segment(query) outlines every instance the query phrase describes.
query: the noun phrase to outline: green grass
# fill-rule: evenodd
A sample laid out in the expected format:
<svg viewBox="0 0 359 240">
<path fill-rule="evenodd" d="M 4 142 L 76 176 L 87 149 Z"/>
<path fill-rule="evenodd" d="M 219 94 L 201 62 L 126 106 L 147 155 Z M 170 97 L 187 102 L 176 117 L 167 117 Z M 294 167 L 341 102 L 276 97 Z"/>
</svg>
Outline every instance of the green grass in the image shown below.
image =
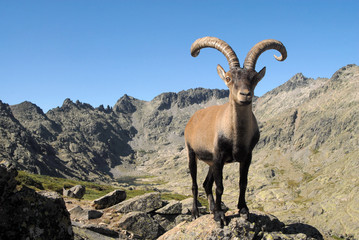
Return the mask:
<svg viewBox="0 0 359 240">
<path fill-rule="evenodd" d="M 181 201 L 185 199 L 190 198 L 193 196 L 191 195 L 183 195 L 175 193 L 163 193 L 161 196 L 162 199 L 165 200 L 174 200 Z M 198 200 L 203 207 L 204 205 L 207 209 L 207 210 L 209 209 L 209 205 L 207 199 L 208 198 L 198 197 Z"/>
<path fill-rule="evenodd" d="M 298 187 L 299 189 L 300 183 L 294 180 L 290 180 L 292 179 L 288 180 L 287 181 L 287 185 L 290 189 L 295 190 L 296 190 Z"/>
<path fill-rule="evenodd" d="M 25 186 L 33 189 L 37 191 L 42 190 L 51 190 L 62 194 L 63 188 L 70 188 L 76 185 L 82 185 L 86 187 L 86 192 L 83 198 L 85 200 L 93 200 L 103 196 L 108 193 L 116 189 L 121 189 L 121 188 L 103 184 L 99 184 L 91 182 L 74 180 L 62 178 L 52 177 L 44 175 L 33 174 L 23 171 L 18 171 L 18 175 L 15 179 L 18 181 L 20 186 Z M 175 193 L 164 193 L 161 195 L 163 200 L 181 200 L 191 197 Z M 126 190 L 127 199 L 128 199 L 154 191 L 152 190 L 147 190 L 135 189 L 133 190 Z M 200 199 L 199 200 L 203 206 L 208 206 L 206 199 Z M 152 178 L 152 176 L 146 176 L 140 178 Z M 135 181 L 134 178 L 129 178 L 130 182 Z M 142 184 L 146 186 L 146 183 Z"/>
<path fill-rule="evenodd" d="M 306 172 L 304 172 L 303 175 L 303 179 L 305 182 L 309 182 L 313 180 L 313 179 L 316 177 L 311 174 Z"/>
<path fill-rule="evenodd" d="M 183 195 L 175 193 L 164 193 L 160 195 L 163 200 L 174 200 L 181 201 L 187 198 L 189 198 L 192 196 Z"/>
<path fill-rule="evenodd" d="M 314 155 L 319 153 L 319 148 L 310 148 L 310 150 L 312 153 Z"/>
<path fill-rule="evenodd" d="M 335 235 L 332 235 L 331 237 L 336 240 L 344 240 L 344 238 L 339 237 Z"/>
<path fill-rule="evenodd" d="M 63 188 L 70 188 L 77 185 L 82 185 L 86 187 L 86 192 L 83 199 L 88 200 L 93 200 L 102 196 L 118 188 L 116 188 L 110 185 L 99 184 L 91 182 L 73 180 L 69 179 L 53 177 L 48 176 L 44 175 L 33 174 L 23 171 L 18 171 L 18 175 L 16 178 L 18 182 L 19 182 L 21 186 L 26 186 L 35 190 L 51 190 L 62 194 Z"/>
<path fill-rule="evenodd" d="M 152 190 L 147 190 L 136 189 L 132 190 L 126 190 L 126 192 L 127 198 L 125 199 L 129 199 L 137 196 L 147 194 L 145 193 L 155 192 Z"/>
<path fill-rule="evenodd" d="M 126 183 L 132 186 L 151 185 L 162 185 L 167 183 L 166 181 L 160 180 L 156 180 L 153 178 L 156 178 L 156 176 L 145 175 L 143 176 L 127 176 L 121 177 L 116 179 L 117 182 L 122 183 Z M 149 180 L 144 180 L 144 179 L 148 179 Z M 154 180 L 150 180 L 153 179 L 154 179 Z"/>
</svg>

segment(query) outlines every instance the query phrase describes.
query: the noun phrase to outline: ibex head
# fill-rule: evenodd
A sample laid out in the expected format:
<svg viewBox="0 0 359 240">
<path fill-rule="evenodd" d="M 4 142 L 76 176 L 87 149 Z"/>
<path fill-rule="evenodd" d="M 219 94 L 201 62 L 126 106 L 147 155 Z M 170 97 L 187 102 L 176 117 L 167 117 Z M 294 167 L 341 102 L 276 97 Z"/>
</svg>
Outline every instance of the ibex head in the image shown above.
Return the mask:
<svg viewBox="0 0 359 240">
<path fill-rule="evenodd" d="M 249 52 L 246 57 L 243 68 L 240 67 L 239 61 L 233 49 L 224 41 L 214 37 L 206 37 L 195 40 L 191 47 L 191 55 L 194 57 L 198 56 L 200 49 L 208 47 L 215 48 L 224 54 L 227 59 L 230 68 L 227 73 L 219 64 L 217 67 L 217 71 L 222 80 L 225 82 L 230 91 L 230 96 L 238 105 L 248 105 L 252 103 L 252 99 L 254 94 L 254 90 L 258 82 L 264 77 L 266 69 L 265 67 L 258 72 L 255 71 L 255 65 L 260 55 L 265 51 L 271 49 L 278 50 L 281 54 L 280 58 L 274 55 L 278 61 L 284 61 L 287 56 L 286 48 L 284 46 L 281 42 L 272 39 L 264 40 L 256 44 Z"/>
</svg>

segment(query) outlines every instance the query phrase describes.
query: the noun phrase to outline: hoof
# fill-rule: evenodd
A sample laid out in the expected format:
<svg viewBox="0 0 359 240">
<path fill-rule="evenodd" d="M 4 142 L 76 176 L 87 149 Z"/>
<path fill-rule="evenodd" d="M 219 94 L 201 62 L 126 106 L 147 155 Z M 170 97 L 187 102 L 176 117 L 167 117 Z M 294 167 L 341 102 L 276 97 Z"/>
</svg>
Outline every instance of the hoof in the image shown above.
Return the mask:
<svg viewBox="0 0 359 240">
<path fill-rule="evenodd" d="M 199 218 L 199 213 L 198 208 L 194 208 L 196 209 L 192 209 L 192 219 L 194 220 L 198 218 Z"/>
<path fill-rule="evenodd" d="M 210 213 L 214 213 L 214 200 L 212 195 L 208 195 L 208 200 Z"/>
<path fill-rule="evenodd" d="M 220 211 L 215 211 L 214 214 L 214 219 L 216 222 L 218 227 L 220 227 L 227 226 L 227 222 L 226 221 L 224 212 L 222 210 Z"/>
<path fill-rule="evenodd" d="M 246 220 L 247 220 L 249 216 L 249 212 L 248 208 L 242 208 L 239 212 L 240 217 Z"/>
</svg>

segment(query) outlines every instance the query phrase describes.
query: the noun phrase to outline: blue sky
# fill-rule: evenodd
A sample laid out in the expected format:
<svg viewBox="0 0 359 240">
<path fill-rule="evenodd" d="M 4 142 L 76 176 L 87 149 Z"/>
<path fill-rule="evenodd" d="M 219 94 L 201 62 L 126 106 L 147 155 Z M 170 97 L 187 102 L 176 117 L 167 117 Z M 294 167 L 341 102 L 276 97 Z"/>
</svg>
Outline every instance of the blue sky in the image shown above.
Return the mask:
<svg viewBox="0 0 359 240">
<path fill-rule="evenodd" d="M 95 1 L 89 0 L 39 1 L 0 1 L 0 100 L 11 105 L 27 101 L 31 101 L 46 111 L 61 105 L 66 98 L 88 103 L 96 107 L 102 104 L 113 106 L 124 93 L 143 100 L 150 100 L 162 92 L 176 92 L 198 87 L 226 89 L 225 85 L 217 75 L 216 67 L 219 63 L 228 71 L 228 65 L 224 56 L 218 51 L 211 49 L 204 49 L 196 59 L 190 56 L 190 46 L 198 38 L 206 36 L 217 36 L 229 43 L 236 52 L 242 66 L 248 50 L 259 41 L 270 38 L 282 41 L 287 48 L 288 58 L 283 62 L 278 62 L 273 58 L 274 50 L 268 51 L 261 55 L 256 66 L 257 72 L 265 65 L 267 69 L 266 77 L 257 85 L 255 94 L 259 96 L 285 82 L 296 73 L 301 72 L 308 77 L 329 77 L 341 67 L 351 63 L 359 64 L 359 1 L 354 0 L 326 1 L 322 0 L 312 1 L 281 0 L 267 1 L 177 1 L 119 0 Z"/>
</svg>

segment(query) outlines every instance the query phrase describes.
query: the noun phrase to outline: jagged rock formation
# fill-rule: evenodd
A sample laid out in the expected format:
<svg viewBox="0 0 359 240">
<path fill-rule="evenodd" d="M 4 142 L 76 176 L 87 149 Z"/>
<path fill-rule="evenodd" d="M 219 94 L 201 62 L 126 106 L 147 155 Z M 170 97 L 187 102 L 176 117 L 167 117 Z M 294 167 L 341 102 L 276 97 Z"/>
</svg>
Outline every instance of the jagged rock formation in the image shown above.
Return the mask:
<svg viewBox="0 0 359 240">
<path fill-rule="evenodd" d="M 192 113 L 196 110 L 204 106 L 212 105 L 222 101 L 228 96 L 229 92 L 226 90 L 212 90 L 199 88 L 177 93 L 164 93 L 156 97 L 150 102 L 141 101 L 130 97 L 126 95 L 119 100 L 114 107 L 114 111 L 122 121 L 127 123 L 127 130 L 133 134 L 129 143 L 136 152 L 136 160 L 138 160 L 138 155 L 142 155 L 142 153 L 156 151 L 162 148 L 163 145 L 177 145 L 178 148 L 183 148 L 183 141 L 184 127 Z M 125 113 L 124 109 L 131 109 Z"/>
<path fill-rule="evenodd" d="M 358 181 L 358 137 L 359 101 L 357 92 L 359 80 L 359 67 L 355 65 L 348 65 L 338 70 L 330 79 L 323 78 L 313 79 L 297 74 L 286 83 L 258 98 L 254 103 L 254 110 L 260 126 L 261 138 L 254 152 L 253 163 L 249 172 L 248 198 L 250 209 L 258 209 L 273 213 L 282 219 L 304 221 L 326 232 L 339 235 L 344 233 L 359 236 Z M 190 194 L 190 182 L 188 176 L 187 163 L 183 140 L 183 130 L 190 116 L 197 110 L 213 104 L 220 104 L 226 101 L 229 91 L 221 90 L 194 89 L 177 93 L 163 93 L 149 102 L 139 100 L 125 95 L 111 108 L 102 106 L 95 108 L 87 104 L 66 99 L 63 106 L 51 110 L 45 114 L 36 105 L 26 102 L 12 107 L 0 102 L 0 159 L 9 159 L 20 169 L 25 169 L 31 172 L 83 179 L 98 179 L 104 181 L 125 175 L 138 174 L 158 176 L 158 180 L 168 183 L 160 187 L 186 194 Z M 234 164 L 225 167 L 225 185 L 224 202 L 234 210 L 237 197 L 238 166 Z M 200 165 L 199 179 L 203 179 L 206 172 L 206 165 Z"/>
<path fill-rule="evenodd" d="M 19 239 L 37 239 L 41 240 L 54 239 L 73 239 L 74 237 L 72 230 L 70 216 L 66 209 L 64 200 L 56 192 L 42 191 L 37 193 L 33 190 L 25 187 L 20 190 L 16 190 L 17 183 L 15 179 L 17 171 L 11 163 L 0 163 L 0 239 L 16 240 Z"/>
<path fill-rule="evenodd" d="M 61 160 L 57 157 L 53 148 L 43 140 L 38 138 L 32 134 L 30 130 L 24 127 L 14 115 L 9 105 L 5 104 L 0 101 L 0 132 L 1 136 L 0 141 L 0 160 L 7 160 L 13 163 L 16 168 L 20 170 L 27 170 L 27 171 L 55 176 L 61 176 L 58 171 L 63 171 L 64 175 L 72 177 L 74 176 L 69 169 L 66 168 Z M 25 102 L 25 105 L 32 107 L 35 105 Z M 34 108 L 41 112 L 38 108 Z"/>
</svg>

